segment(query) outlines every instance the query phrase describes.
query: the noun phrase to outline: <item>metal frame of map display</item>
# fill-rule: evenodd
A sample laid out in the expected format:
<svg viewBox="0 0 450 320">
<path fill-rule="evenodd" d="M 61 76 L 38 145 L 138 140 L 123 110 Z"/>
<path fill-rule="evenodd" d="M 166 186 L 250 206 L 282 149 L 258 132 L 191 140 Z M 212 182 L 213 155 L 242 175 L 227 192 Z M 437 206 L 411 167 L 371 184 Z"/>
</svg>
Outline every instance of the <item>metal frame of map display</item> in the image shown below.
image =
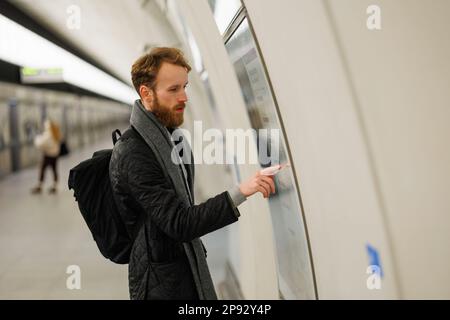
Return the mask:
<svg viewBox="0 0 450 320">
<path fill-rule="evenodd" d="M 313 266 L 311 262 L 310 250 L 300 197 L 292 167 L 288 167 L 274 177 L 277 192 L 269 198 L 269 203 L 276 245 L 278 276 L 280 299 L 317 299 Z M 256 130 L 261 129 L 278 129 L 280 133 L 279 154 L 279 164 L 290 163 L 289 151 L 277 111 L 277 107 L 263 61 L 260 56 L 257 44 L 246 16 L 245 9 L 242 9 L 239 23 L 234 23 L 234 29 L 227 31 L 224 37 L 225 46 L 236 73 L 252 127 Z M 263 167 L 277 163 L 260 163 Z"/>
</svg>

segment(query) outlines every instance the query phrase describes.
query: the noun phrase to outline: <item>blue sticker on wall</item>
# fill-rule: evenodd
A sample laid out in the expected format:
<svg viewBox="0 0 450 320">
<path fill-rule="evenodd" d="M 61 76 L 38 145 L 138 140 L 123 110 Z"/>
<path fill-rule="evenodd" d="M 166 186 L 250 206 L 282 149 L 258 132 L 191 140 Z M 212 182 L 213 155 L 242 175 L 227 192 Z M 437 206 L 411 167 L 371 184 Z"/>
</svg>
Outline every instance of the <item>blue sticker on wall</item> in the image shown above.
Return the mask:
<svg viewBox="0 0 450 320">
<path fill-rule="evenodd" d="M 369 244 L 367 244 L 366 247 L 369 258 L 369 265 L 372 266 L 376 266 L 376 270 L 375 268 L 374 272 L 379 272 L 379 275 L 382 279 L 383 275 L 383 271 L 380 260 L 380 257 L 377 249 Z"/>
</svg>

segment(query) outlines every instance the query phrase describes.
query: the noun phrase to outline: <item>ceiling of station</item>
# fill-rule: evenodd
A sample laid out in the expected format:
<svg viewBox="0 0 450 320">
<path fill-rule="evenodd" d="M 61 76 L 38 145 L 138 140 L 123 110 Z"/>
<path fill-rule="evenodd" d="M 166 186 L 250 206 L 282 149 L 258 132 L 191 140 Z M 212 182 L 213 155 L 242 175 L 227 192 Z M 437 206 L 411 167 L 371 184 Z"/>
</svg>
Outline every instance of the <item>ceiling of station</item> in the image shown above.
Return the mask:
<svg viewBox="0 0 450 320">
<path fill-rule="evenodd" d="M 164 13 L 164 1 L 148 0 L 16 0 L 9 1 L 31 16 L 45 27 L 59 36 L 76 48 L 91 58 L 98 64 L 123 81 L 131 85 L 130 72 L 132 63 L 144 52 L 153 46 L 179 46 L 179 41 Z M 73 21 L 80 21 L 76 26 Z"/>
</svg>

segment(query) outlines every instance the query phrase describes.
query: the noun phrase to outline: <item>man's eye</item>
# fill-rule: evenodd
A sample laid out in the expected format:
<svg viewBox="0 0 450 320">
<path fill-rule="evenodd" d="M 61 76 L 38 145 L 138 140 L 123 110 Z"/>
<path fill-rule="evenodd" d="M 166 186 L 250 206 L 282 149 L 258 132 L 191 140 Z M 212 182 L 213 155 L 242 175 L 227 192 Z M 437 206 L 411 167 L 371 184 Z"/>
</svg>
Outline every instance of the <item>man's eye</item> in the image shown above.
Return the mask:
<svg viewBox="0 0 450 320">
<path fill-rule="evenodd" d="M 171 88 L 170 90 L 169 88 L 169 91 L 174 92 L 178 89 L 175 88 Z"/>
</svg>

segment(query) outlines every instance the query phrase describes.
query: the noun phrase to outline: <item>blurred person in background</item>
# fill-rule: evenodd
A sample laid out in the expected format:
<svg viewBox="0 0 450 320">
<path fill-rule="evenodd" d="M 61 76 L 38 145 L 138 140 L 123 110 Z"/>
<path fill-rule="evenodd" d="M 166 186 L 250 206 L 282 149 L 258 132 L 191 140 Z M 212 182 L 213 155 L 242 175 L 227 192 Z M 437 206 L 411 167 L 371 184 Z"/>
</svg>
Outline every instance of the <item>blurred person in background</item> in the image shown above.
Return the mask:
<svg viewBox="0 0 450 320">
<path fill-rule="evenodd" d="M 34 194 L 38 194 L 42 192 L 42 186 L 44 181 L 46 168 L 49 166 L 53 169 L 53 185 L 49 188 L 49 193 L 54 194 L 57 190 L 58 177 L 57 164 L 57 160 L 59 156 L 60 152 L 61 136 L 61 132 L 59 126 L 54 122 L 49 119 L 47 119 L 44 124 L 44 132 L 41 134 L 36 136 L 34 142 L 35 146 L 43 153 L 43 157 L 40 169 L 39 180 L 38 185 L 30 191 Z"/>
</svg>

